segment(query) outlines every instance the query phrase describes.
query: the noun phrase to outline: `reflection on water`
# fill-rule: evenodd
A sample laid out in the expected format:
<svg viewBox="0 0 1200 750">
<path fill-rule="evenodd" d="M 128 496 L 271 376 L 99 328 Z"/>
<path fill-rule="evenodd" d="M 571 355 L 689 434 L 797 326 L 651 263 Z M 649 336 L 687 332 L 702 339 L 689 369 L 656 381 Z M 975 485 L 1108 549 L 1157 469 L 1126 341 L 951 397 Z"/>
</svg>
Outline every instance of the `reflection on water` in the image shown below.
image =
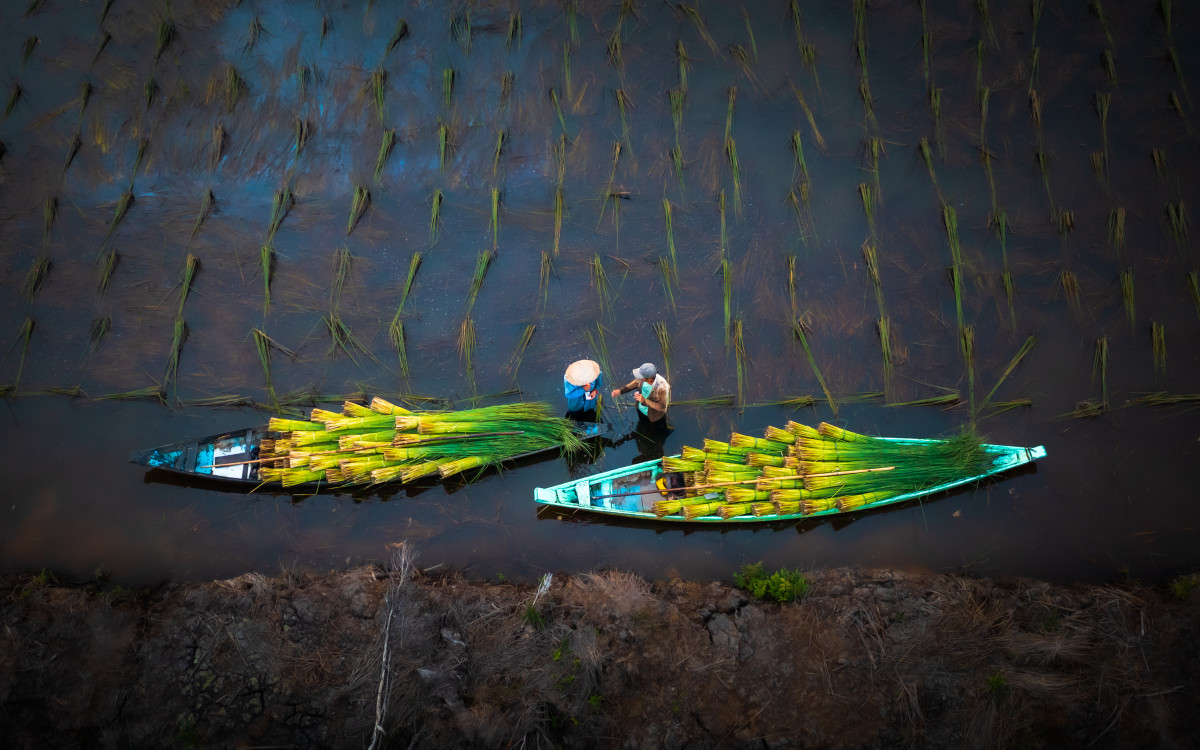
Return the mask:
<svg viewBox="0 0 1200 750">
<path fill-rule="evenodd" d="M 866 564 L 1102 580 L 1119 570 L 1154 579 L 1197 565 L 1187 469 L 1197 443 L 1188 409 L 1135 402 L 1147 392 L 1199 392 L 1197 263 L 1187 206 L 1195 206 L 1196 112 L 1187 86 L 1200 63 L 1179 41 L 1197 33 L 1197 10 L 1176 7 L 1170 28 L 1150 6 L 1110 8 L 1107 29 L 1081 5 L 1032 17 L 1025 5 L 993 10 L 989 25 L 970 9 L 869 8 L 860 26 L 845 3 L 805 4 L 800 20 L 776 6 L 702 8 L 703 26 L 671 4 L 547 4 L 521 10 L 520 33 L 509 39 L 512 10 L 497 6 L 403 8 L 408 35 L 394 39 L 401 12 L 386 3 L 358 7 L 115 3 L 103 19 L 101 1 L 48 11 L 0 10 L 10 94 L 0 130 L 0 220 L 4 224 L 0 383 L 10 398 L 0 441 L 9 469 L 0 545 L 3 569 L 48 568 L 127 581 L 216 577 L 291 564 L 318 570 L 385 556 L 387 543 L 418 539 L 423 562 L 529 579 L 547 570 L 619 566 L 652 575 L 727 576 L 744 560 L 791 566 Z M 1048 446 L 1038 470 L 949 496 L 843 522 L 723 529 L 625 526 L 538 514 L 531 489 L 637 459 L 635 441 L 609 447 L 590 467 L 540 460 L 463 485 L 392 489 L 369 495 L 253 496 L 167 481 L 123 463 L 130 450 L 264 421 L 264 412 L 199 407 L 206 398 L 267 402 L 275 394 L 415 393 L 464 400 L 520 387 L 523 398 L 557 402 L 563 366 L 584 356 L 602 361 L 612 379 L 647 359 L 661 364 L 681 402 L 726 397 L 744 406 L 675 406 L 666 450 L 786 421 L 835 419 L 830 403 L 797 411 L 777 402 L 804 394 L 823 398 L 817 365 L 848 428 L 904 437 L 951 433 L 975 412 L 991 442 Z M 388 324 L 402 322 L 411 377 L 403 379 Z M 468 310 L 479 252 L 496 250 Z M 366 350 L 330 346 L 335 322 Z M 423 258 L 403 308 L 397 309 L 412 257 Z M 958 394 L 950 408 L 890 405 Z M 634 420 L 628 404 L 608 415 L 621 426 Z M 100 401 L 104 394 L 142 395 L 141 401 Z M 335 265 L 342 247 L 352 256 L 346 274 Z M 260 357 L 255 329 L 274 342 Z M 200 263 L 184 282 L 188 253 Z M 475 343 L 460 337 L 469 315 Z"/>
</svg>

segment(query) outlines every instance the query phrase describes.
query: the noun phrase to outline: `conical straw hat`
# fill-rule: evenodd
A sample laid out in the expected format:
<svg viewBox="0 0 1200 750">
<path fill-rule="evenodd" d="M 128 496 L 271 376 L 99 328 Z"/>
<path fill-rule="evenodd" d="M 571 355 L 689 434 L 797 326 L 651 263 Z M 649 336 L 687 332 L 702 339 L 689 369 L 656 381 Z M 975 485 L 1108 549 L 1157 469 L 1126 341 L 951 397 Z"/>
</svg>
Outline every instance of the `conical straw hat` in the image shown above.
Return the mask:
<svg viewBox="0 0 1200 750">
<path fill-rule="evenodd" d="M 601 371 L 599 365 L 595 361 L 589 360 L 580 360 L 570 364 L 565 373 L 565 378 L 570 385 L 581 386 L 586 385 L 594 381 Z"/>
</svg>

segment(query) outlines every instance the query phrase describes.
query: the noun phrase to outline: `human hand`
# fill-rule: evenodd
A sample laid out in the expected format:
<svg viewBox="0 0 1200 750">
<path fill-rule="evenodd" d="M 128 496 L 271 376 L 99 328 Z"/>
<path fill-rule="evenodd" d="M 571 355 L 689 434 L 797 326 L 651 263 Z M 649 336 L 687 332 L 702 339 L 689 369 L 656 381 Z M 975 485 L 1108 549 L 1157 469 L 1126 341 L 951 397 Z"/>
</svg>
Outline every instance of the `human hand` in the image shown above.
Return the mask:
<svg viewBox="0 0 1200 750">
<path fill-rule="evenodd" d="M 639 403 L 643 403 L 644 399 L 641 393 L 636 393 L 635 396 L 635 400 Z"/>
<path fill-rule="evenodd" d="M 613 389 L 611 392 L 611 397 L 615 399 L 619 397 L 620 393 L 619 389 Z"/>
</svg>

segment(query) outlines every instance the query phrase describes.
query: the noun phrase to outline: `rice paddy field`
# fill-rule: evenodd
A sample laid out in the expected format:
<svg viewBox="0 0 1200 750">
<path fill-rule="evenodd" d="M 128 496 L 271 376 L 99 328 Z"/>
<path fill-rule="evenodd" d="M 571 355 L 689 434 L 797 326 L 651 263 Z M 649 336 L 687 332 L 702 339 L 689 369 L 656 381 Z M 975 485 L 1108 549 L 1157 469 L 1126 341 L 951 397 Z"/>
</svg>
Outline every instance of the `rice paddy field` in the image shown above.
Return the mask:
<svg viewBox="0 0 1200 750">
<path fill-rule="evenodd" d="M 446 564 L 479 576 L 532 580 L 546 571 L 617 567 L 651 576 L 727 577 L 745 561 L 772 568 L 865 565 L 1100 582 L 1124 575 L 1155 582 L 1200 565 L 1194 467 L 1200 454 L 1200 265 L 1192 223 L 1200 201 L 1199 60 L 1200 7 L 1170 0 L 888 1 L 419 3 L 136 0 L 21 0 L 0 6 L 5 110 L 0 125 L 0 392 L 4 393 L 0 571 L 44 569 L 117 581 L 201 580 L 281 567 L 321 570 L 387 557 L 389 544 L 417 542 L 423 566 Z M 456 408 L 523 400 L 562 405 L 562 370 L 584 356 L 599 361 L 611 386 L 645 360 L 656 362 L 674 385 L 668 451 L 795 420 L 887 436 L 936 437 L 972 424 L 992 443 L 1047 446 L 1037 467 L 967 491 L 841 521 L 694 529 L 539 514 L 532 489 L 640 460 L 637 440 L 609 446 L 590 464 L 550 458 L 464 481 L 357 493 L 256 494 L 188 484 L 126 463 L 131 450 L 266 422 L 269 417 L 374 396 Z M 631 404 L 607 403 L 605 413 L 622 431 L 635 420 Z"/>
</svg>

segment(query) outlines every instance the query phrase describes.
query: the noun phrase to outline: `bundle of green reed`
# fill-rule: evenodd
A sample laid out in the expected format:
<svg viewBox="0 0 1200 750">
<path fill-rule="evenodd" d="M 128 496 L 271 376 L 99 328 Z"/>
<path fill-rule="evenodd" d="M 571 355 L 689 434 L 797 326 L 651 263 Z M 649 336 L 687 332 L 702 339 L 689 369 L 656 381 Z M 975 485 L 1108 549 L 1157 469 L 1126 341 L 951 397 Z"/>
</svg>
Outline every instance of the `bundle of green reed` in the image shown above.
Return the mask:
<svg viewBox="0 0 1200 750">
<path fill-rule="evenodd" d="M 583 447 L 570 422 L 552 416 L 546 404 L 513 404 L 461 411 L 415 412 L 376 397 L 368 407 L 347 401 L 341 413 L 314 408 L 309 420 L 273 419 L 267 427 L 279 434 L 263 443 L 259 479 L 289 487 L 317 481 L 359 486 L 397 480 L 406 482 L 437 474 L 446 477 L 491 466 L 521 454 L 557 447 L 570 451 Z M 266 336 L 256 337 L 265 351 Z"/>
</svg>

